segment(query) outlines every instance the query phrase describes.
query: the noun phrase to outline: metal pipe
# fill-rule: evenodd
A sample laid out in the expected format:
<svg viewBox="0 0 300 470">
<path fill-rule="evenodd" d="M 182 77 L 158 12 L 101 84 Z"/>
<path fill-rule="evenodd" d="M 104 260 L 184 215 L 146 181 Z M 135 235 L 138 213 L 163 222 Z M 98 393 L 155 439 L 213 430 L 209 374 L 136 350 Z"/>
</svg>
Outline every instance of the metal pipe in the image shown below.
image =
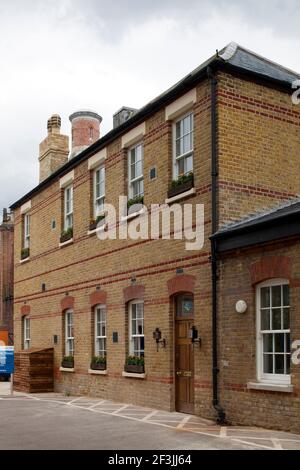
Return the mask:
<svg viewBox="0 0 300 470">
<path fill-rule="evenodd" d="M 218 386 L 218 375 L 219 371 L 218 364 L 218 341 L 217 292 L 217 252 L 215 239 L 211 239 L 211 266 L 212 298 L 212 375 L 213 397 L 213 408 L 217 411 L 219 423 L 224 423 L 226 419 L 224 409 L 219 405 Z M 211 91 L 211 221 L 211 229 L 213 235 L 217 230 L 218 224 L 217 201 L 217 183 L 218 171 L 217 148 L 217 109 L 216 104 L 217 84 L 217 80 L 210 66 L 207 69 L 208 77 L 210 81 Z"/>
</svg>

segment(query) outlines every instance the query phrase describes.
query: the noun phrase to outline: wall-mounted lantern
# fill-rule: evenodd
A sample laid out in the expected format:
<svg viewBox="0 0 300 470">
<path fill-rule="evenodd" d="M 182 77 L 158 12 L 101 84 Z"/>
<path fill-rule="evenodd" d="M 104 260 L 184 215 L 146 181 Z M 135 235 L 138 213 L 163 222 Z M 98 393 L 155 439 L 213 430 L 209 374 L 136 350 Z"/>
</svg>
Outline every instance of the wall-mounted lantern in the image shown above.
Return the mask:
<svg viewBox="0 0 300 470">
<path fill-rule="evenodd" d="M 157 346 L 157 350 L 158 352 L 159 344 L 161 344 L 164 349 L 166 346 L 166 338 L 162 339 L 162 335 L 161 330 L 157 327 L 153 333 L 153 339 L 155 339 Z"/>
<path fill-rule="evenodd" d="M 244 300 L 240 300 L 236 302 L 236 307 L 235 305 L 236 311 L 236 312 L 241 314 L 246 312 L 247 310 L 247 304 Z"/>
<path fill-rule="evenodd" d="M 198 337 L 198 331 L 196 327 L 194 326 L 192 326 L 189 331 L 189 338 L 190 338 L 192 343 L 198 343 L 200 347 L 201 345 L 201 338 Z"/>
</svg>

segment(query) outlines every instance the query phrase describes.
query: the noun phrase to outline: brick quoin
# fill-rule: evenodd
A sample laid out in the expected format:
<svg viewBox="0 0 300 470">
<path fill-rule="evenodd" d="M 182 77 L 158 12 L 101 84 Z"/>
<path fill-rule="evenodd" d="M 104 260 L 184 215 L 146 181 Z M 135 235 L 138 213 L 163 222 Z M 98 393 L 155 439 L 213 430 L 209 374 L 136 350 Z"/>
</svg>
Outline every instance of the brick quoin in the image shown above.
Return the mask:
<svg viewBox="0 0 300 470">
<path fill-rule="evenodd" d="M 95 305 L 102 304 L 106 304 L 107 297 L 107 293 L 104 291 L 95 291 L 91 293 L 90 297 L 90 301 L 91 307 L 94 307 Z"/>
<path fill-rule="evenodd" d="M 145 287 L 142 285 L 132 285 L 134 286 L 129 286 L 123 289 L 123 295 L 125 304 L 126 303 L 132 300 L 136 299 L 143 300 L 144 298 Z"/>
<path fill-rule="evenodd" d="M 261 258 L 258 262 L 253 263 L 250 267 L 250 273 L 252 286 L 268 279 L 277 278 L 281 278 L 290 279 L 291 275 L 291 258 L 284 256 L 266 256 Z"/>
<path fill-rule="evenodd" d="M 170 279 L 167 283 L 168 288 L 169 296 L 171 296 L 177 293 L 184 292 L 194 293 L 195 285 L 195 276 L 187 274 L 179 274 L 174 277 Z"/>
<path fill-rule="evenodd" d="M 29 315 L 31 310 L 29 305 L 23 305 L 21 308 L 21 316 Z"/>
<path fill-rule="evenodd" d="M 61 301 L 61 310 L 64 311 L 68 309 L 73 309 L 74 307 L 74 297 L 70 296 L 65 296 Z"/>
</svg>

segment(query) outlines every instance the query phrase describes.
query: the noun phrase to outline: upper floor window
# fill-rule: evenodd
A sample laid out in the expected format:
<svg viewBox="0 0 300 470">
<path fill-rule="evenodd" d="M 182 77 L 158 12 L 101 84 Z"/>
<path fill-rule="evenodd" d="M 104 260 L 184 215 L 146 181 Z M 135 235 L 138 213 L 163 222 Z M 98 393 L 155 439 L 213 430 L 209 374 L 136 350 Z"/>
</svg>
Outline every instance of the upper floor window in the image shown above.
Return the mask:
<svg viewBox="0 0 300 470">
<path fill-rule="evenodd" d="M 105 305 L 100 305 L 95 307 L 95 355 L 105 357 L 106 355 L 106 309 Z"/>
<path fill-rule="evenodd" d="M 104 209 L 105 197 L 105 170 L 104 166 L 102 166 L 94 170 L 94 216 L 95 218 L 102 213 Z"/>
<path fill-rule="evenodd" d="M 74 336 L 73 315 L 73 311 L 71 310 L 67 310 L 65 314 L 65 355 L 68 356 L 73 356 L 74 354 Z"/>
<path fill-rule="evenodd" d="M 143 196 L 144 192 L 143 164 L 143 144 L 139 143 L 133 147 L 128 150 L 128 167 L 129 197 L 130 199 L 138 197 Z"/>
<path fill-rule="evenodd" d="M 24 216 L 24 238 L 23 242 L 24 248 L 30 248 L 30 216 L 27 212 Z"/>
<path fill-rule="evenodd" d="M 71 185 L 67 186 L 64 190 L 64 230 L 68 230 L 68 229 L 73 227 L 73 186 Z"/>
<path fill-rule="evenodd" d="M 137 356 L 144 356 L 144 306 L 143 301 L 136 300 L 129 303 L 129 345 L 130 355 Z"/>
<path fill-rule="evenodd" d="M 28 316 L 24 316 L 23 319 L 23 348 L 25 349 L 29 349 L 30 345 L 30 319 Z"/>
<path fill-rule="evenodd" d="M 178 179 L 177 178 L 182 175 L 187 174 L 193 171 L 193 142 L 194 126 L 193 113 L 190 113 L 176 121 L 173 126 L 173 135 L 174 145 L 173 152 L 174 178 Z"/>
<path fill-rule="evenodd" d="M 290 383 L 290 310 L 289 285 L 287 281 L 281 280 L 273 280 L 260 284 L 257 288 L 257 345 L 258 375 L 259 380 L 283 383 Z"/>
</svg>

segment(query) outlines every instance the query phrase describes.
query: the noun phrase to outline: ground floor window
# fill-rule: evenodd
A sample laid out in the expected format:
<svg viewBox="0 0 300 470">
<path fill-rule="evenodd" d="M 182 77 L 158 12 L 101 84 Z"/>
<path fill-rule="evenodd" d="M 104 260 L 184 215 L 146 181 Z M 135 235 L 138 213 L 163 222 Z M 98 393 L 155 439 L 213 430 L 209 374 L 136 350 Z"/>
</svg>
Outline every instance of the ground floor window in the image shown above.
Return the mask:
<svg viewBox="0 0 300 470">
<path fill-rule="evenodd" d="M 65 314 L 65 355 L 68 356 L 73 356 L 74 354 L 74 331 L 73 316 L 73 312 L 72 310 L 68 310 Z"/>
<path fill-rule="evenodd" d="M 23 319 L 23 348 L 25 349 L 29 349 L 30 347 L 30 319 L 28 316 L 24 316 Z"/>
<path fill-rule="evenodd" d="M 144 306 L 143 301 L 136 300 L 129 303 L 129 351 L 130 355 L 135 356 L 144 356 Z"/>
<path fill-rule="evenodd" d="M 105 305 L 99 305 L 95 307 L 95 356 L 101 356 L 106 357 L 107 352 L 106 345 L 106 309 Z"/>
<path fill-rule="evenodd" d="M 285 383 L 290 383 L 290 306 L 289 285 L 287 281 L 283 280 L 272 280 L 259 285 L 257 289 L 257 350 L 258 372 L 258 379 L 266 381 Z"/>
</svg>

